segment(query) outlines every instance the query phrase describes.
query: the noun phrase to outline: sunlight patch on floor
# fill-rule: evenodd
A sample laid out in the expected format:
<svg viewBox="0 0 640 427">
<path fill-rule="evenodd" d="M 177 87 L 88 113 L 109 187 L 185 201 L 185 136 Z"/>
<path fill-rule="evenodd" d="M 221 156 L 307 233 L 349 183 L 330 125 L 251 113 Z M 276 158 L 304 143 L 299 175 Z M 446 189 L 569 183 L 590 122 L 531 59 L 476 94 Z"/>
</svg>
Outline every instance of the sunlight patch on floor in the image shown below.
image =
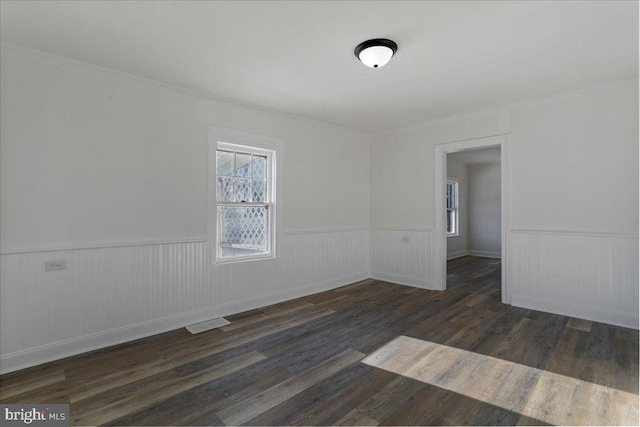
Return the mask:
<svg viewBox="0 0 640 427">
<path fill-rule="evenodd" d="M 638 425 L 638 396 L 632 393 L 512 362 L 444 345 L 405 336 L 400 336 L 363 359 L 363 363 L 432 385 L 551 424 L 562 425 Z"/>
</svg>

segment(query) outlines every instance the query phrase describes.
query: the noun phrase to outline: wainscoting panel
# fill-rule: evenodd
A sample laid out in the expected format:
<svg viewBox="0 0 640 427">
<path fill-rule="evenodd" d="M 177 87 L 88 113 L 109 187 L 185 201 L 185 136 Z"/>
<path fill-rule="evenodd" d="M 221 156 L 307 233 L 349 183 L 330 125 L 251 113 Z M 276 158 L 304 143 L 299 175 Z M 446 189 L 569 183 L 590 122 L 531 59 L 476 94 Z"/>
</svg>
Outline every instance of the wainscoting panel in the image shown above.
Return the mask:
<svg viewBox="0 0 640 427">
<path fill-rule="evenodd" d="M 434 253 L 433 230 L 401 229 L 371 229 L 371 277 L 380 280 L 428 289 L 433 289 L 433 271 Z"/>
<path fill-rule="evenodd" d="M 119 343 L 336 287 L 370 277 L 386 281 L 429 289 L 433 288 L 434 243 L 432 230 L 400 229 L 354 229 L 287 233 L 281 242 L 281 256 L 277 259 L 210 266 L 207 242 L 195 241 L 57 250 L 22 251 L 0 255 L 0 321 L 3 326 L 0 342 L 0 372 L 4 373 L 67 356 Z M 509 284 L 513 305 L 638 329 L 638 236 L 515 230 L 510 233 Z M 66 270 L 45 272 L 45 261 L 66 259 Z"/>
<path fill-rule="evenodd" d="M 509 281 L 513 305 L 638 329 L 639 278 L 638 273 L 638 236 L 585 233 L 553 232 L 514 230 L 511 234 Z"/>
<path fill-rule="evenodd" d="M 369 229 L 298 233 L 285 234 L 282 243 L 281 256 L 275 259 L 210 266 L 207 241 L 198 241 L 73 249 L 69 250 L 8 253 L 0 256 L 0 321 L 3 326 L 0 342 L 0 372 L 4 373 L 68 356 L 150 335 L 344 285 L 369 277 Z M 45 261 L 66 259 L 66 270 L 45 272 Z"/>
</svg>

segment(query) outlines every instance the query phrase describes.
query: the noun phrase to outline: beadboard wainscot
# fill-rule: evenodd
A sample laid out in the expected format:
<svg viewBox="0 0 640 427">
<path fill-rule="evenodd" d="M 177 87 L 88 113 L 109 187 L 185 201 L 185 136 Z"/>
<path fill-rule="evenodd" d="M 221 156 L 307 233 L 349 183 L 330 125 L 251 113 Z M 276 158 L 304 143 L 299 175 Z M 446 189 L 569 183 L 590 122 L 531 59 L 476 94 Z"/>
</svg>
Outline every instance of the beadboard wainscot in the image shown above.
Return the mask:
<svg viewBox="0 0 640 427">
<path fill-rule="evenodd" d="M 572 231 L 513 229 L 511 233 L 510 249 L 509 282 L 512 305 L 586 319 L 621 326 L 638 329 L 639 272 L 639 235 Z"/>
<path fill-rule="evenodd" d="M 209 265 L 208 245 L 205 238 L 180 241 L 121 243 L 3 251 L 0 257 L 0 313 L 3 331 L 0 341 L 0 372 L 5 373 L 61 358 L 163 332 L 214 318 L 233 314 L 352 283 L 369 277 L 369 229 L 285 231 L 280 254 L 276 259 Z M 45 272 L 45 261 L 66 259 L 66 270 Z"/>
<path fill-rule="evenodd" d="M 371 232 L 371 277 L 379 280 L 427 289 L 434 289 L 433 284 L 434 240 L 433 229 L 409 228 L 373 228 Z"/>
</svg>

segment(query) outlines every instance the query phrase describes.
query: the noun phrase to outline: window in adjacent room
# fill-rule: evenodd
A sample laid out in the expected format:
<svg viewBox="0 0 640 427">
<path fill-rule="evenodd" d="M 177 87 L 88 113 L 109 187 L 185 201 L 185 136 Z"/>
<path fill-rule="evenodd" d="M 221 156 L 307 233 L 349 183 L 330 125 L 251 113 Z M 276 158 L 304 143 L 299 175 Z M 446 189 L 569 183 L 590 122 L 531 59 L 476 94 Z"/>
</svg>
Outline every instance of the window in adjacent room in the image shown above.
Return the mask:
<svg viewBox="0 0 640 427">
<path fill-rule="evenodd" d="M 275 179 L 276 151 L 255 146 L 216 141 L 215 152 L 215 162 L 210 166 L 215 167 L 215 196 L 213 225 L 215 237 L 211 237 L 215 244 L 216 262 L 247 260 L 275 257 L 275 230 L 276 226 Z"/>
<path fill-rule="evenodd" d="M 459 236 L 459 185 L 458 181 L 448 179 L 446 182 L 446 208 L 447 230 L 447 236 Z"/>
</svg>

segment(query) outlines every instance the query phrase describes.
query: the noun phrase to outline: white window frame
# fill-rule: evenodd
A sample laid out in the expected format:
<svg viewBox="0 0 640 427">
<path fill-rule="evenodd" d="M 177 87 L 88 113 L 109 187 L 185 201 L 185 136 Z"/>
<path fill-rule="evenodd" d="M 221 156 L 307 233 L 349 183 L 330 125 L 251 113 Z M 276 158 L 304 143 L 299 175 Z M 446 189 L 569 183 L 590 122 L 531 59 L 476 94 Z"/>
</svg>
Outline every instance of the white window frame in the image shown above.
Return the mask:
<svg viewBox="0 0 640 427">
<path fill-rule="evenodd" d="M 281 216 L 279 212 L 280 205 L 278 172 L 279 164 L 278 159 L 282 146 L 282 142 L 276 139 L 235 130 L 210 126 L 209 131 L 209 140 L 208 211 L 209 248 L 211 263 L 215 265 L 246 261 L 273 259 L 279 255 L 278 249 L 281 238 Z M 266 203 L 237 203 L 238 206 L 268 205 L 269 214 L 267 236 L 267 253 L 220 257 L 218 239 L 219 233 L 217 191 L 217 177 L 216 158 L 218 149 L 230 151 L 236 151 L 261 155 L 267 157 L 266 196 Z M 224 205 L 232 205 L 226 201 Z"/>
<path fill-rule="evenodd" d="M 445 184 L 454 184 L 454 190 L 453 201 L 454 207 L 448 209 L 445 202 L 445 209 L 448 217 L 448 211 L 452 210 L 454 214 L 454 231 L 446 233 L 447 237 L 456 237 L 460 235 L 460 216 L 459 193 L 460 190 L 459 185 L 459 179 L 452 177 L 448 177 Z"/>
</svg>

